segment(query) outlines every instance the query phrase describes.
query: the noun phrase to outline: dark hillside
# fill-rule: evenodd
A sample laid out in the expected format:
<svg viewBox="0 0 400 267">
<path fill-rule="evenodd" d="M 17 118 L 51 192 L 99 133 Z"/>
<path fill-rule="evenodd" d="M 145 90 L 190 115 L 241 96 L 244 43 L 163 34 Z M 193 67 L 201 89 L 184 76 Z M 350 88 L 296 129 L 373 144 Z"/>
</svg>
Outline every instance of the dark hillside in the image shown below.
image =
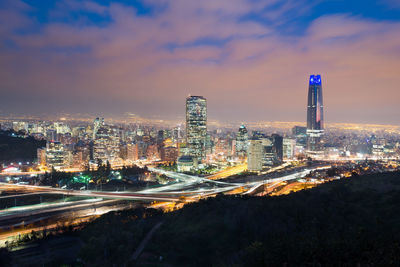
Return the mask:
<svg viewBox="0 0 400 267">
<path fill-rule="evenodd" d="M 231 196 L 221 196 L 190 205 L 165 217 L 166 221 L 155 236 L 148 251 L 155 255 L 162 255 L 166 261 L 175 265 L 185 266 L 189 265 L 206 266 L 214 264 L 225 266 L 282 266 L 286 264 L 290 266 L 356 266 L 356 264 L 382 266 L 400 266 L 400 173 L 388 173 L 358 177 L 332 182 L 307 191 L 301 191 L 287 196 L 260 198 L 253 197 L 247 198 Z"/>
<path fill-rule="evenodd" d="M 42 140 L 37 140 L 32 137 L 22 138 L 24 137 L 19 137 L 16 133 L 9 131 L 0 131 L 0 161 L 9 161 L 22 160 L 33 161 L 37 156 L 37 148 L 44 147 L 46 144 L 46 142 Z"/>
<path fill-rule="evenodd" d="M 348 178 L 324 184 L 312 189 L 278 197 L 261 197 L 219 196 L 184 206 L 181 210 L 165 214 L 149 209 L 137 209 L 111 213 L 103 216 L 81 231 L 76 233 L 84 243 L 79 257 L 89 266 L 120 266 L 126 264 L 141 266 L 400 266 L 400 173 L 384 173 L 380 174 Z M 136 262 L 129 261 L 132 255 L 146 235 L 159 222 L 164 222 L 155 233 Z"/>
</svg>

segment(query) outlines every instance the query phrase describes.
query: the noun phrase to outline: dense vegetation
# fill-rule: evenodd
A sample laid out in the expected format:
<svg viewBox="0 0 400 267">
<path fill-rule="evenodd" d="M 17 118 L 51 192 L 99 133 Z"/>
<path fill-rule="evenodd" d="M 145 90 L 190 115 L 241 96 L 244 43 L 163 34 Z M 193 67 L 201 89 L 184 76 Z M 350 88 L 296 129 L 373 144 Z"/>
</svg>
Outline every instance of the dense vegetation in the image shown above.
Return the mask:
<svg viewBox="0 0 400 267">
<path fill-rule="evenodd" d="M 144 237 L 158 221 L 162 215 L 161 211 L 142 208 L 132 209 L 132 210 L 110 213 L 103 216 L 85 228 L 80 235 L 86 243 L 80 252 L 80 256 L 84 262 L 94 266 L 121 266 L 125 263 L 129 262 L 132 255 Z M 98 255 L 100 252 L 102 255 Z"/>
<path fill-rule="evenodd" d="M 79 233 L 84 243 L 80 256 L 86 265 L 122 265 L 130 262 L 131 257 L 140 242 L 157 222 L 163 222 L 162 226 L 157 230 L 139 259 L 136 265 L 163 266 L 398 266 L 400 259 L 400 232 L 398 228 L 400 224 L 400 173 L 385 173 L 372 175 L 356 176 L 324 184 L 318 187 L 284 196 L 274 197 L 219 196 L 184 206 L 181 210 L 161 215 L 158 211 L 139 209 L 107 214 L 91 224 Z"/>
<path fill-rule="evenodd" d="M 37 140 L 31 136 L 27 137 L 23 137 L 18 133 L 13 132 L 15 131 L 0 131 L 0 161 L 13 161 L 20 160 L 33 161 L 37 156 L 37 148 L 45 147 L 46 142 L 42 140 Z"/>
<path fill-rule="evenodd" d="M 151 243 L 148 251 L 155 255 L 162 255 L 166 261 L 175 265 L 185 266 L 189 265 L 206 266 L 213 264 L 221 265 L 272 266 L 328 265 L 333 266 L 347 265 L 354 266 L 358 264 L 386 266 L 395 265 L 400 262 L 400 233 L 398 229 L 400 222 L 400 173 L 372 175 L 337 181 L 309 190 L 285 196 L 265 198 L 222 196 L 191 205 L 165 217 L 165 222 Z"/>
</svg>

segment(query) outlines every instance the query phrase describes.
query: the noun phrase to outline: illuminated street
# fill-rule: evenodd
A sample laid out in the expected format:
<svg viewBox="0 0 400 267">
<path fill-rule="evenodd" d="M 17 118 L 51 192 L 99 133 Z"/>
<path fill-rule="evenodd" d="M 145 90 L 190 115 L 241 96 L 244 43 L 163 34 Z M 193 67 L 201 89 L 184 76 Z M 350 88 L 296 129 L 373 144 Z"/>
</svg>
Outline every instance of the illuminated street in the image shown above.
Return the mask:
<svg viewBox="0 0 400 267">
<path fill-rule="evenodd" d="M 261 176 L 255 181 L 248 183 L 232 183 L 214 180 L 207 178 L 155 169 L 150 169 L 155 172 L 159 172 L 172 178 L 176 179 L 176 182 L 150 189 L 146 189 L 135 192 L 107 192 L 80 190 L 71 190 L 38 186 L 22 185 L 0 183 L 1 190 L 14 189 L 21 190 L 20 194 L 9 195 L 0 197 L 3 199 L 16 199 L 17 203 L 19 198 L 34 197 L 43 197 L 47 195 L 58 195 L 61 197 L 58 201 L 46 203 L 41 203 L 30 205 L 11 207 L 0 211 L 0 221 L 1 233 L 0 238 L 3 243 L 13 237 L 27 232 L 33 230 L 43 229 L 43 227 L 51 228 L 55 226 L 55 221 L 62 222 L 67 222 L 74 221 L 73 225 L 78 225 L 78 222 L 88 220 L 94 216 L 100 215 L 113 210 L 123 209 L 131 206 L 125 201 L 131 201 L 147 203 L 155 201 L 160 203 L 158 207 L 164 208 L 169 206 L 169 203 L 179 202 L 184 197 L 186 202 L 198 201 L 199 199 L 214 196 L 219 193 L 228 193 L 240 189 L 238 192 L 245 194 L 251 194 L 258 188 L 265 185 L 273 185 L 284 181 L 295 180 L 303 177 L 312 170 L 321 169 L 321 167 L 317 167 L 313 169 L 305 169 L 300 172 L 275 178 L 265 179 Z M 235 169 L 229 169 L 227 173 L 233 173 L 240 170 L 244 167 L 240 166 Z M 72 197 L 88 198 L 79 200 L 65 201 L 65 198 L 70 198 Z M 220 172 L 217 177 L 221 177 L 227 174 Z M 331 166 L 327 166 L 323 168 L 328 168 Z M 211 177 L 215 179 L 216 175 Z"/>
</svg>

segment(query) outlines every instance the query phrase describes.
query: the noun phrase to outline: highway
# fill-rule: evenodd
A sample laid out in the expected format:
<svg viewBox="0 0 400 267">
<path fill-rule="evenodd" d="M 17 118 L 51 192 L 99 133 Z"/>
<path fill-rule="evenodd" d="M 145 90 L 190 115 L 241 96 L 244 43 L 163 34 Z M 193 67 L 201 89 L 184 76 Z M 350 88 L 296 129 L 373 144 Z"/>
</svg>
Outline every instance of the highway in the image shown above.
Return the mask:
<svg viewBox="0 0 400 267">
<path fill-rule="evenodd" d="M 57 188 L 46 187 L 27 185 L 13 184 L 10 186 L 14 186 L 22 188 L 31 189 L 40 189 L 44 191 L 36 193 L 28 193 L 25 195 L 55 194 L 59 194 L 71 196 L 97 197 L 115 199 L 135 200 L 160 201 L 177 201 L 179 197 L 171 197 L 170 195 L 154 194 L 145 194 L 133 192 L 113 192 L 97 191 L 77 190 L 73 190 Z M 0 183 L 0 185 L 5 186 L 9 186 L 11 184 L 4 183 Z M 4 196 L 4 198 L 11 197 L 9 196 Z"/>
<path fill-rule="evenodd" d="M 331 166 L 325 166 L 323 167 L 317 167 L 309 169 L 308 168 L 300 172 L 295 173 L 280 177 L 276 178 L 267 179 L 259 182 L 255 182 L 250 185 L 252 185 L 247 192 L 243 193 L 244 195 L 253 193 L 256 189 L 263 185 L 268 184 L 278 183 L 286 181 L 295 180 L 305 177 L 310 171 L 318 170 L 322 170 L 331 168 Z"/>
<path fill-rule="evenodd" d="M 113 192 L 78 190 L 73 190 L 40 186 L 16 184 L 0 183 L 0 188 L 10 188 L 13 190 L 18 189 L 21 194 L 13 194 L 0 197 L 0 199 L 15 198 L 34 197 L 38 195 L 63 195 L 69 198 L 73 196 L 80 200 L 68 201 L 65 202 L 61 200 L 50 203 L 44 203 L 32 205 L 21 206 L 0 210 L 0 241 L 4 241 L 23 232 L 16 230 L 27 231 L 26 225 L 30 225 L 29 229 L 41 229 L 42 225 L 37 225 L 38 222 L 47 225 L 53 225 L 57 221 L 69 221 L 73 220 L 78 221 L 79 218 L 88 218 L 100 215 L 110 211 L 126 208 L 129 201 L 150 202 L 156 201 L 160 203 L 166 203 L 160 207 L 173 203 L 180 203 L 184 198 L 184 202 L 192 202 L 221 193 L 232 193 L 251 194 L 258 188 L 265 185 L 269 186 L 273 186 L 284 181 L 299 179 L 305 177 L 310 171 L 321 169 L 321 167 L 307 168 L 299 170 L 295 173 L 283 175 L 278 177 L 265 179 L 264 175 L 253 177 L 253 182 L 230 182 L 214 180 L 217 177 L 222 177 L 226 174 L 240 171 L 244 166 L 231 169 L 225 173 L 220 172 L 217 176 L 201 177 L 153 168 L 149 168 L 151 172 L 156 172 L 167 176 L 177 181 L 162 186 L 140 190 L 135 192 Z M 330 166 L 325 166 L 322 168 L 330 168 Z M 13 228 L 17 229 L 10 233 Z"/>
<path fill-rule="evenodd" d="M 28 193 L 24 195 L 53 194 L 61 194 L 71 196 L 93 197 L 98 198 L 132 200 L 155 201 L 178 201 L 180 196 L 206 196 L 230 191 L 240 187 L 249 189 L 243 194 L 249 194 L 262 185 L 280 181 L 279 182 L 297 179 L 301 178 L 311 171 L 319 169 L 326 169 L 332 166 L 325 166 L 323 167 L 308 168 L 299 172 L 275 178 L 265 179 L 260 181 L 248 183 L 234 183 L 224 182 L 196 176 L 151 168 L 151 171 L 160 173 L 179 181 L 177 182 L 158 187 L 132 192 L 109 192 L 99 191 L 73 190 L 47 187 L 27 185 L 0 183 L 3 186 L 10 186 L 24 188 L 32 190 L 40 190 L 41 192 Z M 17 196 L 4 196 L 1 198 L 14 197 L 18 197 L 23 195 Z"/>
<path fill-rule="evenodd" d="M 0 247 L 5 244 L 6 241 L 11 241 L 15 235 L 16 236 L 33 231 L 56 229 L 66 225 L 78 225 L 81 223 L 89 221 L 103 214 L 114 211 L 132 207 L 131 204 L 125 203 L 118 200 L 99 200 L 95 201 L 81 201 L 74 203 L 70 203 L 66 205 L 57 207 L 44 205 L 42 208 L 34 207 L 34 211 L 24 212 L 15 212 L 10 215 L 0 216 Z"/>
<path fill-rule="evenodd" d="M 73 190 L 57 188 L 37 186 L 0 183 L 1 186 L 23 188 L 30 190 L 41 190 L 37 192 L 26 193 L 25 196 L 43 194 L 61 194 L 71 196 L 92 197 L 96 198 L 113 199 L 133 200 L 152 201 L 179 201 L 180 196 L 206 196 L 230 191 L 242 187 L 248 190 L 243 194 L 249 194 L 262 185 L 274 182 L 279 182 L 303 178 L 310 171 L 321 169 L 329 169 L 331 165 L 322 167 L 306 168 L 295 173 L 274 178 L 264 179 L 259 181 L 247 183 L 235 183 L 225 182 L 197 176 L 174 172 L 153 168 L 149 168 L 151 171 L 163 174 L 169 177 L 177 180 L 177 182 L 158 187 L 146 189 L 134 192 L 109 192 L 99 191 Z M 22 195 L 14 196 L 3 196 L 0 198 L 19 197 L 24 196 Z M 263 175 L 258 177 L 262 179 Z"/>
</svg>

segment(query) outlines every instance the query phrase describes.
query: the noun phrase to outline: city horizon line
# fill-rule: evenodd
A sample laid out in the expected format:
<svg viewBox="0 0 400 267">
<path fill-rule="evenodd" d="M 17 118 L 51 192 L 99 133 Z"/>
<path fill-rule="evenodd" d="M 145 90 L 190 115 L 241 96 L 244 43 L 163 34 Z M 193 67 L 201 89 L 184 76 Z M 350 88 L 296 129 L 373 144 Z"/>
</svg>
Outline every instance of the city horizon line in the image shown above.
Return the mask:
<svg viewBox="0 0 400 267">
<path fill-rule="evenodd" d="M 174 125 L 185 124 L 185 118 L 178 119 L 158 118 L 145 117 L 139 116 L 132 118 L 119 118 L 115 116 L 102 114 L 103 115 L 98 115 L 84 114 L 88 117 L 75 118 L 69 117 L 75 114 L 68 114 L 69 116 L 64 115 L 57 115 L 53 117 L 48 117 L 37 115 L 29 115 L 32 117 L 6 116 L 0 116 L 0 121 L 8 121 L 12 120 L 23 121 L 73 121 L 92 122 L 95 118 L 100 117 L 112 122 L 119 123 L 147 124 L 150 125 L 162 124 L 171 126 Z M 307 121 L 271 120 L 243 121 L 244 120 L 232 121 L 224 120 L 223 124 L 220 119 L 208 118 L 207 123 L 210 126 L 228 126 L 233 127 L 233 124 L 237 124 L 239 128 L 241 125 L 253 127 L 260 127 L 253 124 L 290 124 L 296 126 L 302 126 L 306 127 Z M 370 127 L 393 127 L 400 128 L 400 125 L 387 123 L 359 122 L 332 121 L 323 123 L 329 128 L 340 125 L 354 125 Z M 285 129 L 290 127 L 281 127 Z M 267 128 L 271 126 L 263 126 Z"/>
</svg>

